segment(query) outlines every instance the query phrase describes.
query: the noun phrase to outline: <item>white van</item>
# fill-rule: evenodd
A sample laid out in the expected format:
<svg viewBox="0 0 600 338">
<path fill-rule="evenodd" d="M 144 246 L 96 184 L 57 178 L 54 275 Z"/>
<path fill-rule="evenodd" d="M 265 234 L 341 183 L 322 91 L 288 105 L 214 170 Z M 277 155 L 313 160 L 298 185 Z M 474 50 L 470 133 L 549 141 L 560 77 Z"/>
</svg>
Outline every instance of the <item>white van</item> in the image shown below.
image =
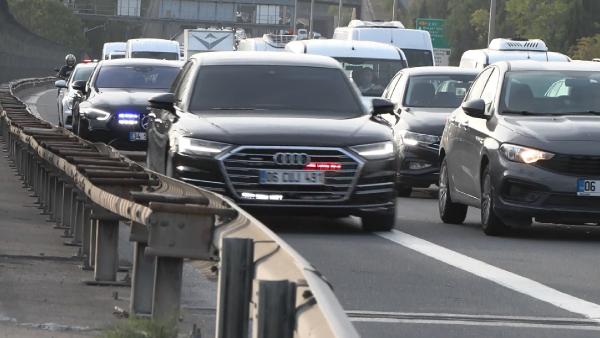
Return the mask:
<svg viewBox="0 0 600 338">
<path fill-rule="evenodd" d="M 125 58 L 126 54 L 125 51 L 119 51 L 115 52 L 111 52 L 108 57 L 108 60 L 120 59 Z"/>
<path fill-rule="evenodd" d="M 237 49 L 239 51 L 284 51 L 286 46 L 289 42 L 297 40 L 297 35 L 285 35 L 265 34 L 260 38 L 249 38 L 240 40 L 238 44 Z"/>
<path fill-rule="evenodd" d="M 170 40 L 143 38 L 141 39 L 131 39 L 127 41 L 126 54 L 126 58 L 147 58 L 152 59 L 175 60 L 180 60 L 180 46 L 179 42 Z"/>
<path fill-rule="evenodd" d="M 120 52 L 125 53 L 126 49 L 126 42 L 108 42 L 103 44 L 102 59 L 106 60 L 110 59 L 110 54 L 113 53 Z"/>
<path fill-rule="evenodd" d="M 398 21 L 384 22 L 373 22 L 357 20 L 352 20 L 347 27 L 339 27 L 335 29 L 333 39 L 342 40 L 355 40 L 372 41 L 390 44 L 402 49 L 411 67 L 428 66 L 433 66 L 435 62 L 434 59 L 433 47 L 429 32 L 423 30 L 407 29 Z"/>
<path fill-rule="evenodd" d="M 288 43 L 284 50 L 294 53 L 301 54 L 312 54 L 328 56 L 333 58 L 340 62 L 347 74 L 354 82 L 365 97 L 380 97 L 391 79 L 402 69 L 408 67 L 407 60 L 402 50 L 391 45 L 387 44 L 369 41 L 316 40 L 301 40 Z"/>
<path fill-rule="evenodd" d="M 567 62 L 571 61 L 569 57 L 563 54 L 555 52 L 549 52 L 547 47 L 544 41 L 537 39 L 514 39 L 498 38 L 491 41 L 487 49 L 471 50 L 464 52 L 461 58 L 460 67 L 469 68 L 473 68 L 481 70 L 491 64 L 503 61 L 526 60 L 531 60 L 547 62 Z"/>
</svg>

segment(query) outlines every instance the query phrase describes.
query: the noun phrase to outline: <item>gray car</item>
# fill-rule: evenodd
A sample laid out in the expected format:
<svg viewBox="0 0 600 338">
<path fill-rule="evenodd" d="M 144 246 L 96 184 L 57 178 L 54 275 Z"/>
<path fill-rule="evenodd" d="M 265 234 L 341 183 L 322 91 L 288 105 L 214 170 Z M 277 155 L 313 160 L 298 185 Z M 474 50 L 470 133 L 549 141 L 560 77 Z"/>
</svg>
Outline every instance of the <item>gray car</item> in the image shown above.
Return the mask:
<svg viewBox="0 0 600 338">
<path fill-rule="evenodd" d="M 544 223 L 569 224 L 597 224 L 600 219 L 600 65 L 592 62 L 542 63 L 531 61 L 500 62 L 488 67 L 475 80 L 461 107 L 453 112 L 446 124 L 441 143 L 440 155 L 441 159 L 439 205 L 441 219 L 447 223 L 463 223 L 469 206 L 481 209 L 481 222 L 484 232 L 489 235 L 502 235 L 512 227 L 529 226 L 533 220 Z"/>
<path fill-rule="evenodd" d="M 59 125 L 68 129 L 72 129 L 72 109 L 78 94 L 77 90 L 73 88 L 73 83 L 76 81 L 88 81 L 97 64 L 94 62 L 92 63 L 81 63 L 77 65 L 70 76 L 67 80 L 59 80 L 55 82 L 55 86 L 58 88 L 57 103 L 59 118 Z"/>
</svg>

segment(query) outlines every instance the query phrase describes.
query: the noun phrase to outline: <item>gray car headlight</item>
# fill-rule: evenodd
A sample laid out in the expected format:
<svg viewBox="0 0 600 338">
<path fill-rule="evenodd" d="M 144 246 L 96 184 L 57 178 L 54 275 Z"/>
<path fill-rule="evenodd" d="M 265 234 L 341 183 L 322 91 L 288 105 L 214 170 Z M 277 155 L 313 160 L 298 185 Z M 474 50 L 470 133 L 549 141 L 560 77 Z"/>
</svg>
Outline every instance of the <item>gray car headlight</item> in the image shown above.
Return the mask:
<svg viewBox="0 0 600 338">
<path fill-rule="evenodd" d="M 528 164 L 535 163 L 541 160 L 547 160 L 552 159 L 555 155 L 551 153 L 539 150 L 521 146 L 510 144 L 503 144 L 499 147 L 501 152 L 508 160 L 516 162 L 524 163 Z"/>
<path fill-rule="evenodd" d="M 96 120 L 103 121 L 107 120 L 111 115 L 111 113 L 106 111 L 95 108 L 88 108 L 86 109 L 81 111 L 82 115 L 87 118 Z"/>
<path fill-rule="evenodd" d="M 388 158 L 394 155 L 395 153 L 394 145 L 392 141 L 386 141 L 388 142 L 383 142 L 361 145 L 350 147 L 361 156 L 367 159 L 381 159 Z"/>
<path fill-rule="evenodd" d="M 438 143 L 440 140 L 439 136 L 417 133 L 406 130 L 404 130 L 399 133 L 399 141 L 403 144 L 409 146 L 415 146 L 420 144 L 427 145 Z"/>
<path fill-rule="evenodd" d="M 178 137 L 178 145 L 177 147 L 178 153 L 189 155 L 198 156 L 202 156 L 215 157 L 218 155 L 231 148 L 230 144 L 198 139 L 186 137 Z"/>
</svg>

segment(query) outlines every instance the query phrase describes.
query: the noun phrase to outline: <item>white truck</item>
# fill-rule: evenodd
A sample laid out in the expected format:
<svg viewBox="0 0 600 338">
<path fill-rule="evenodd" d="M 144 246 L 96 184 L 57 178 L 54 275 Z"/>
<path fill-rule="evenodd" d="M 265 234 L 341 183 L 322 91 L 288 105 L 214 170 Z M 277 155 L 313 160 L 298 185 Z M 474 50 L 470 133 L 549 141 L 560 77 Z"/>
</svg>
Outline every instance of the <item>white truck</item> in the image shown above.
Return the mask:
<svg viewBox="0 0 600 338">
<path fill-rule="evenodd" d="M 126 54 L 125 58 L 144 58 L 164 60 L 180 60 L 180 47 L 178 42 L 169 40 L 161 39 L 142 38 L 140 39 L 131 39 L 127 41 Z"/>
<path fill-rule="evenodd" d="M 237 51 L 285 51 L 286 44 L 287 44 L 298 39 L 296 35 L 285 35 L 265 34 L 259 38 L 249 38 L 240 40 L 237 47 Z"/>
<path fill-rule="evenodd" d="M 103 44 L 102 59 L 106 60 L 110 59 L 110 55 L 114 53 L 122 53 L 124 54 L 126 50 L 126 42 L 108 42 Z"/>
<path fill-rule="evenodd" d="M 410 67 L 429 66 L 435 65 L 433 47 L 429 32 L 423 30 L 407 29 L 398 21 L 382 22 L 376 22 L 357 20 L 352 20 L 347 27 L 339 27 L 335 29 L 333 39 L 342 40 L 358 40 L 379 42 L 390 44 L 402 49 L 409 63 Z"/>
<path fill-rule="evenodd" d="M 235 50 L 235 41 L 236 31 L 229 29 L 221 29 L 213 28 L 205 29 L 199 28 L 197 29 L 186 29 L 173 38 L 182 45 L 184 59 L 188 59 L 193 55 L 197 53 L 219 51 L 231 51 Z"/>
</svg>

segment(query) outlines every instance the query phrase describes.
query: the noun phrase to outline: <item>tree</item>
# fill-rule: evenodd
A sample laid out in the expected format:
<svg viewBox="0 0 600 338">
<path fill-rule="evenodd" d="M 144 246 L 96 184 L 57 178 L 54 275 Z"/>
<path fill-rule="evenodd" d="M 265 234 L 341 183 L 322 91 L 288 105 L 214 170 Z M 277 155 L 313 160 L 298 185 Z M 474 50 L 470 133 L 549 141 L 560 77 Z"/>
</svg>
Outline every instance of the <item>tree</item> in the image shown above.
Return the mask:
<svg viewBox="0 0 600 338">
<path fill-rule="evenodd" d="M 574 46 L 570 50 L 569 54 L 573 59 L 586 60 L 591 60 L 594 58 L 600 58 L 600 34 L 599 34 L 589 37 L 580 38 Z"/>
<path fill-rule="evenodd" d="M 78 18 L 58 0 L 8 0 L 9 7 L 12 13 L 20 23 L 31 31 L 49 40 L 54 41 L 67 47 L 74 50 L 80 50 L 85 48 L 86 43 L 81 20 Z"/>
</svg>

